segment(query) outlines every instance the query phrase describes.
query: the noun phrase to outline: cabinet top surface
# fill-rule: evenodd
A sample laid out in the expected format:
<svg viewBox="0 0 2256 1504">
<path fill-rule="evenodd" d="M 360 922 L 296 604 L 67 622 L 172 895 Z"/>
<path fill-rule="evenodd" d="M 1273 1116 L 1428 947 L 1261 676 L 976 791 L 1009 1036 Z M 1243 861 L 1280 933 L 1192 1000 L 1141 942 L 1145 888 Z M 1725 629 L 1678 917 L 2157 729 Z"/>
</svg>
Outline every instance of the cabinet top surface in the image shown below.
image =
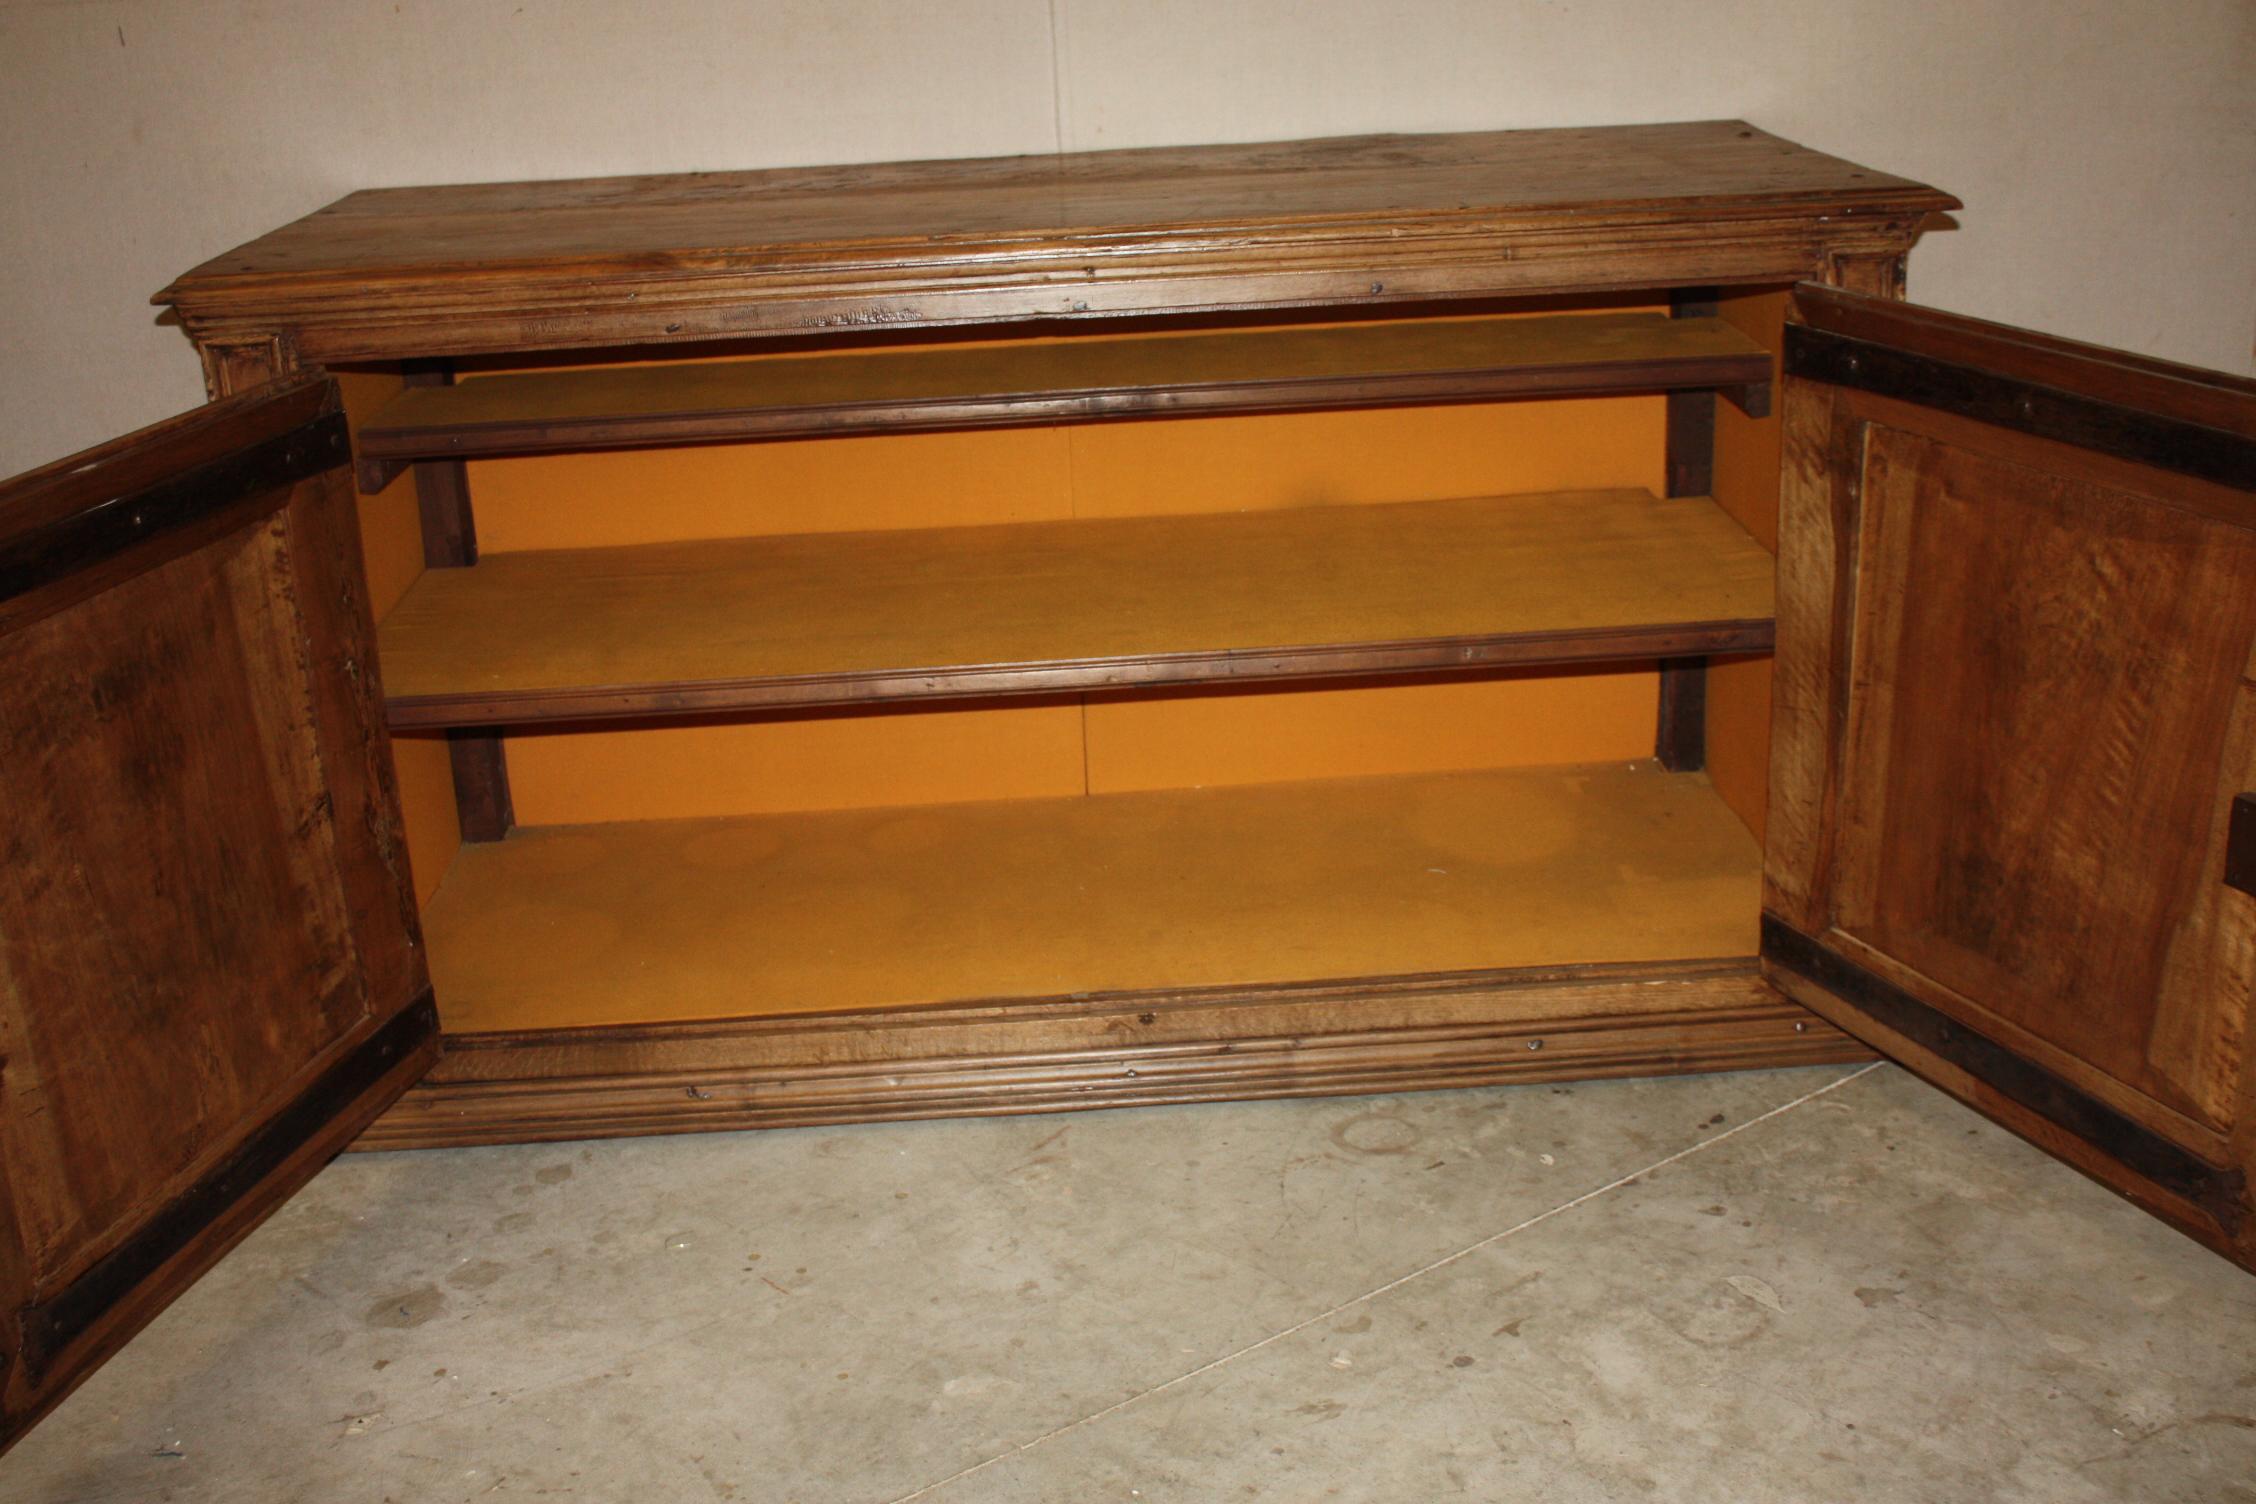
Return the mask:
<svg viewBox="0 0 2256 1504">
<path fill-rule="evenodd" d="M 359 192 L 190 270 L 155 297 L 180 309 L 192 332 L 220 323 L 277 327 L 394 320 L 386 295 L 435 310 L 435 289 L 531 288 L 569 276 L 579 288 L 739 281 L 738 293 L 780 293 L 798 304 L 857 280 L 896 304 L 722 327 L 708 316 L 678 330 L 652 319 L 648 335 L 687 338 L 876 323 L 923 324 L 1185 307 L 1336 300 L 1343 288 L 1277 285 L 1280 256 L 1306 255 L 1301 271 L 1512 256 L 1496 238 L 1620 244 L 1691 222 L 1756 221 L 1837 242 L 1864 221 L 1908 222 L 1956 203 L 1938 190 L 1815 152 L 1732 120 L 1643 126 L 1348 137 L 1273 143 L 516 183 L 377 189 Z M 1174 299 L 1107 298 L 1104 288 L 1195 275 L 1266 279 L 1263 288 L 1211 289 Z M 1056 296 L 997 301 L 995 292 L 1047 282 Z M 1520 289 L 1413 286 L 1413 295 Z M 915 301 L 918 292 L 959 295 L 945 306 Z M 1065 294 L 1075 278 L 1098 293 L 1093 301 Z"/>
</svg>

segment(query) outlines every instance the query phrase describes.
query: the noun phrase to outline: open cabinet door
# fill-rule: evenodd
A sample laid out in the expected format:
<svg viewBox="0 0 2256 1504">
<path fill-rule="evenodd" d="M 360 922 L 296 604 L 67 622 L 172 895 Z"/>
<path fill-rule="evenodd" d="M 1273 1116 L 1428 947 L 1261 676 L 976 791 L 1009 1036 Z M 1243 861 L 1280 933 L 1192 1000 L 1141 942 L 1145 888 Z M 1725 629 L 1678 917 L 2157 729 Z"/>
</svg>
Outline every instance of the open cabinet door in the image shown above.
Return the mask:
<svg viewBox="0 0 2256 1504">
<path fill-rule="evenodd" d="M 2256 1269 L 2248 1170 L 2256 1160 L 2256 1080 L 2247 1033 L 2256 986 L 2256 800 L 2256 421 L 2256 384 L 1827 289 L 1801 288 L 1786 338 L 1775 717 L 1763 935 L 1765 969 L 1793 998 L 2240 1263 Z"/>
<path fill-rule="evenodd" d="M 0 1445 L 9 1444 L 307 1179 L 433 1062 L 438 1040 L 379 709 L 344 421 L 327 380 L 301 380 L 219 403 L 0 487 Z"/>
</svg>

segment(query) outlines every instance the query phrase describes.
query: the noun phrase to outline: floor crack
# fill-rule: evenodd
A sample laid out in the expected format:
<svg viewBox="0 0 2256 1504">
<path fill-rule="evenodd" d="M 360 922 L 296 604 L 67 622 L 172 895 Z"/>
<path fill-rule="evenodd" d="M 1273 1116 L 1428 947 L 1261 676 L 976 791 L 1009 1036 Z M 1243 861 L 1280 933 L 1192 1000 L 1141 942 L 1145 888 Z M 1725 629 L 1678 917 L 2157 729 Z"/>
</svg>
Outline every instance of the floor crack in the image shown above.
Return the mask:
<svg viewBox="0 0 2256 1504">
<path fill-rule="evenodd" d="M 1492 1246 L 1706 1150 L 1836 1090 L 1879 1069 L 1883 1062 L 1875 1062 L 1809 1091 L 1760 1114 L 1438 1258 L 1426 1264 L 1223 1355 L 890 1500 L 885 1504 L 912 1504 L 945 1487 L 1196 1379 L 1450 1266 Z"/>
</svg>

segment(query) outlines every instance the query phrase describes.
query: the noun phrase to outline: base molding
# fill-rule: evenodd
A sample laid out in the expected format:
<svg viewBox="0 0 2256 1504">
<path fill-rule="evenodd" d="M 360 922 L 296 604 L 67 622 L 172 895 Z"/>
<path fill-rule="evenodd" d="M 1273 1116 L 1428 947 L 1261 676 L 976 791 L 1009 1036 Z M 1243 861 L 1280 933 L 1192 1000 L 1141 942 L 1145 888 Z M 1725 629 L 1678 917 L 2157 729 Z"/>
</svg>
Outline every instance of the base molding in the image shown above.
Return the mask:
<svg viewBox="0 0 2256 1504">
<path fill-rule="evenodd" d="M 1870 1060 L 1869 1049 L 1775 991 L 1751 957 L 1657 965 L 1608 965 L 947 1004 L 851 1013 L 447 1036 L 440 1065 L 361 1137 L 355 1148 L 384 1149 L 1097 1109 L 1128 1105 L 1363 1093 L 1684 1073 Z"/>
</svg>

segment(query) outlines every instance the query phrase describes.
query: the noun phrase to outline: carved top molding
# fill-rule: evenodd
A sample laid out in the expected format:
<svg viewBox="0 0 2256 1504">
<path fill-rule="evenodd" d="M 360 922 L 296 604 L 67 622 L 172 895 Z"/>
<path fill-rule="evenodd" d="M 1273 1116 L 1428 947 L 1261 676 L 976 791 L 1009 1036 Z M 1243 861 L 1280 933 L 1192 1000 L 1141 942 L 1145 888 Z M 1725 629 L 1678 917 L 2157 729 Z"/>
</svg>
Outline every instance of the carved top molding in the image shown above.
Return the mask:
<svg viewBox="0 0 2256 1504">
<path fill-rule="evenodd" d="M 1132 314 L 1380 303 L 1821 278 L 1840 259 L 1902 255 L 1929 216 L 1958 206 L 1948 194 L 1795 145 L 1736 121 L 1384 137 L 1005 158 L 362 191 L 201 265 L 157 294 L 205 347 L 277 342 L 303 360 L 381 359 Z"/>
</svg>

